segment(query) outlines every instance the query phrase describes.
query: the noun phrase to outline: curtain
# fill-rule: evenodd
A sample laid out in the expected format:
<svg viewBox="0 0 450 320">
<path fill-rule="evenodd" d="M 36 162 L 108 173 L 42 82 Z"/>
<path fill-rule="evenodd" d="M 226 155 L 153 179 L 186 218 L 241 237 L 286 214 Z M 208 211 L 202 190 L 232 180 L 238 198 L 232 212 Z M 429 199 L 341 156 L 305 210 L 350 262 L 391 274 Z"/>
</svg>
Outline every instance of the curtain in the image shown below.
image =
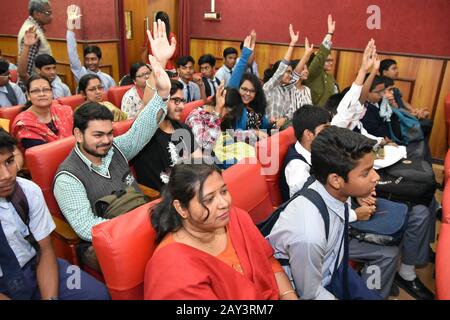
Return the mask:
<svg viewBox="0 0 450 320">
<path fill-rule="evenodd" d="M 179 23 L 178 32 L 177 44 L 178 48 L 179 56 L 190 55 L 190 20 L 189 22 L 190 14 L 190 7 L 189 0 L 179 0 L 178 23 Z"/>
</svg>

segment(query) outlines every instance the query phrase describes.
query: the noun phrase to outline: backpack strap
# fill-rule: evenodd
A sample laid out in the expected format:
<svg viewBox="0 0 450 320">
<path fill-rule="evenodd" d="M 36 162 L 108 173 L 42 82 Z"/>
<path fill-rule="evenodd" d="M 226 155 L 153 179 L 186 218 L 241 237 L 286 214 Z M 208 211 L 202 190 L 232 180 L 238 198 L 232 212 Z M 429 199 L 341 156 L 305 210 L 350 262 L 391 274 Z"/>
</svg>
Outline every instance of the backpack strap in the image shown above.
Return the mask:
<svg viewBox="0 0 450 320">
<path fill-rule="evenodd" d="M 329 215 L 326 204 L 325 203 L 323 199 L 318 192 L 312 189 L 308 188 L 307 188 L 303 190 L 303 196 L 316 206 L 320 213 L 323 219 L 325 227 L 325 231 L 326 239 L 328 242 L 330 220 Z"/>
<path fill-rule="evenodd" d="M 27 226 L 28 232 L 28 236 L 24 237 L 36 251 L 37 255 L 39 255 L 40 249 L 39 243 L 37 242 L 32 233 L 29 226 L 30 221 L 29 212 L 29 205 L 26 197 L 19 183 L 16 182 L 13 193 L 6 199 L 11 202 L 14 208 L 23 222 Z"/>
</svg>

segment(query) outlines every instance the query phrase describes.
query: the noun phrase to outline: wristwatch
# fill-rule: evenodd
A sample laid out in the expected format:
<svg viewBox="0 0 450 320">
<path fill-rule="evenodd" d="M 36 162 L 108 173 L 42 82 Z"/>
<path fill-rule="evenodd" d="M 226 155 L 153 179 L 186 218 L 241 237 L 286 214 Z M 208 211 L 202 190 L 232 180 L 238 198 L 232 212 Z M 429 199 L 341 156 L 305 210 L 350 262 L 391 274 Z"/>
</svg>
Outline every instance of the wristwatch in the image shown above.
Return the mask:
<svg viewBox="0 0 450 320">
<path fill-rule="evenodd" d="M 59 300 L 58 297 L 50 297 L 46 300 Z"/>
</svg>

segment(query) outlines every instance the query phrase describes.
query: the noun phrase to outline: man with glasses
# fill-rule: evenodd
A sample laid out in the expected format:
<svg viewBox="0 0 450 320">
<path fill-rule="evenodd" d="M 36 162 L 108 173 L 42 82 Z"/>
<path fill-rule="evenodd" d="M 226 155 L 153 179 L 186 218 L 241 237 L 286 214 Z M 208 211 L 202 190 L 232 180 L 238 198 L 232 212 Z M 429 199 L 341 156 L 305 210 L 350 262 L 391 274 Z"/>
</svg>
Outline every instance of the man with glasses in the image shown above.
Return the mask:
<svg viewBox="0 0 450 320">
<path fill-rule="evenodd" d="M 328 31 L 321 45 L 317 54 L 313 55 L 308 63 L 309 76 L 307 80 L 305 80 L 304 84 L 311 89 L 312 104 L 324 107 L 329 97 L 334 94 L 339 93 L 339 89 L 335 79 L 330 73 L 333 69 L 333 58 L 331 54 L 332 39 L 335 29 L 335 21 L 333 21 L 332 16 L 328 14 Z"/>
<path fill-rule="evenodd" d="M 24 49 L 24 39 L 26 31 L 33 27 L 36 30 L 37 42 L 29 48 L 27 63 L 27 73 L 32 75 L 36 56 L 43 54 L 52 55 L 52 51 L 49 43 L 46 38 L 44 26 L 51 23 L 53 19 L 50 0 L 30 0 L 28 5 L 29 17 L 26 19 L 21 28 L 18 35 L 18 51 L 20 55 Z"/>
<path fill-rule="evenodd" d="M 139 183 L 159 191 L 168 181 L 171 168 L 187 157 L 202 157 L 201 150 L 196 142 L 192 131 L 189 126 L 180 122 L 181 114 L 184 108 L 185 101 L 183 90 L 183 84 L 179 81 L 171 79 L 170 99 L 167 106 L 167 114 L 164 120 L 160 123 L 159 127 L 150 141 L 131 162 L 136 172 L 137 179 Z"/>
<path fill-rule="evenodd" d="M 25 104 L 26 99 L 24 94 L 18 85 L 14 83 L 9 81 L 9 63 L 5 60 L 0 60 L 0 107 L 6 107 L 13 106 L 21 104 Z"/>
</svg>

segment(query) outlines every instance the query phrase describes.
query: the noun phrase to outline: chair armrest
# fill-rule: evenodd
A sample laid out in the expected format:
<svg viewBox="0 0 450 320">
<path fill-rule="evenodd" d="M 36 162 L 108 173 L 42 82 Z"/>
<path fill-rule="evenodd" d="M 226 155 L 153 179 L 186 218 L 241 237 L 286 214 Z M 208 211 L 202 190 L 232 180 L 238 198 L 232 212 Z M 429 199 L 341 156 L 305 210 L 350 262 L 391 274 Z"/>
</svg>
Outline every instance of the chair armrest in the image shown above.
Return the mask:
<svg viewBox="0 0 450 320">
<path fill-rule="evenodd" d="M 161 197 L 160 192 L 159 192 L 156 190 L 141 184 L 139 184 L 139 186 L 141 190 L 144 194 L 145 195 L 150 198 L 150 201 L 152 201 Z"/>
<path fill-rule="evenodd" d="M 56 226 L 55 233 L 58 237 L 64 240 L 70 244 L 76 244 L 80 242 L 80 239 L 68 223 L 57 217 L 53 216 L 52 217 Z"/>
</svg>

